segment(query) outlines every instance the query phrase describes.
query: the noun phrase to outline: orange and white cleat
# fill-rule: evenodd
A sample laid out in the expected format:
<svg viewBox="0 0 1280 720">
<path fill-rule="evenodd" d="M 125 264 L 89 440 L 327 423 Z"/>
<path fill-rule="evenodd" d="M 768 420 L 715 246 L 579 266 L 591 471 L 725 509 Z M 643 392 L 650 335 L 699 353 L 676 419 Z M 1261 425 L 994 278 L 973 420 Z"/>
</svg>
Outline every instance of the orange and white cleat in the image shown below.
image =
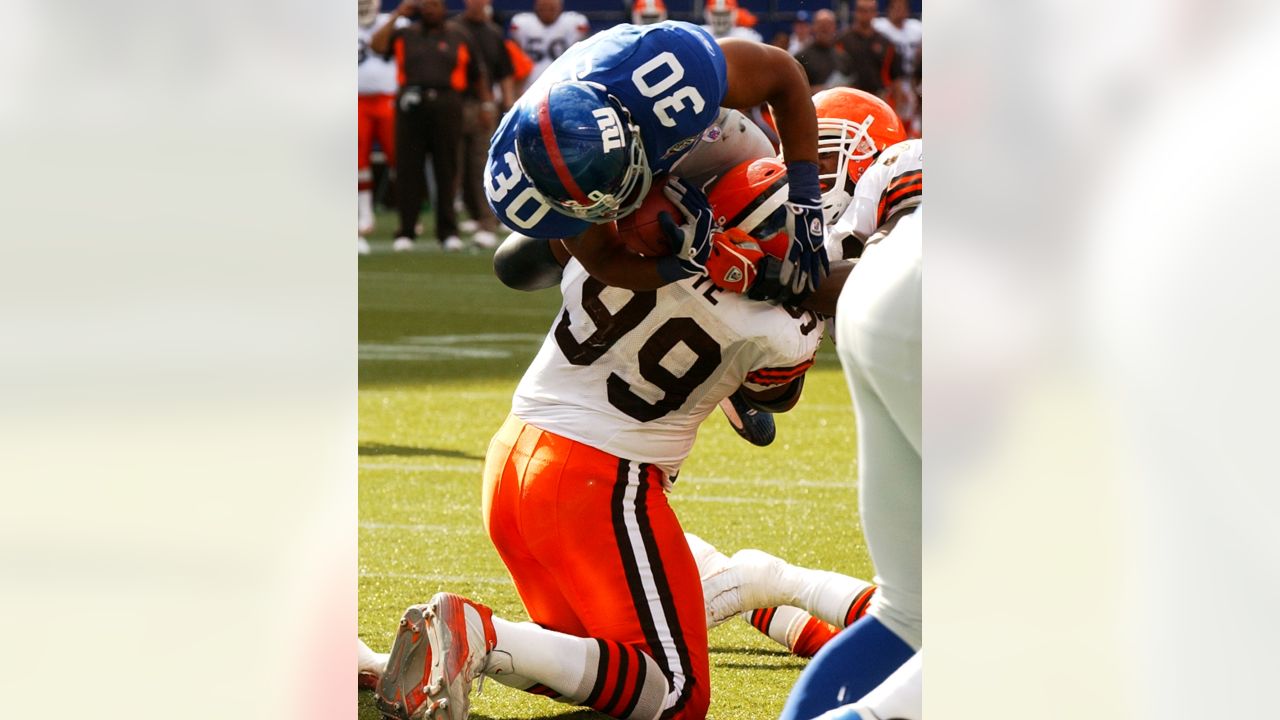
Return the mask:
<svg viewBox="0 0 1280 720">
<path fill-rule="evenodd" d="M 376 689 L 376 703 L 383 716 L 395 720 L 417 720 L 431 718 L 442 720 L 465 720 L 469 717 L 471 683 L 485 670 L 490 653 L 497 642 L 490 608 L 451 593 L 438 593 L 427 604 L 412 606 L 406 610 L 393 644 L 387 666 Z"/>
</svg>

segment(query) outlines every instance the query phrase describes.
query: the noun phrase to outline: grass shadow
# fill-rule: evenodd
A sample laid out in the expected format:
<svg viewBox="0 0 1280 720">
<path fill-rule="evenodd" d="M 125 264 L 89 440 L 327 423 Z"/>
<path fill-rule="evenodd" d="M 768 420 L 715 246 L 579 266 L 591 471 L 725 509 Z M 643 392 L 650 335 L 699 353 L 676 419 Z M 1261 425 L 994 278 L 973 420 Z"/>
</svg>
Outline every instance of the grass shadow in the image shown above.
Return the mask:
<svg viewBox="0 0 1280 720">
<path fill-rule="evenodd" d="M 484 460 L 485 457 L 457 450 L 396 445 L 391 445 L 379 443 L 363 443 L 358 446 L 358 456 L 396 456 L 403 457 L 426 456 L 474 460 Z"/>
<path fill-rule="evenodd" d="M 738 646 L 713 646 L 708 648 L 710 652 L 715 653 L 755 656 L 778 657 L 793 657 L 792 653 L 786 650 L 769 648 L 761 648 Z"/>
</svg>

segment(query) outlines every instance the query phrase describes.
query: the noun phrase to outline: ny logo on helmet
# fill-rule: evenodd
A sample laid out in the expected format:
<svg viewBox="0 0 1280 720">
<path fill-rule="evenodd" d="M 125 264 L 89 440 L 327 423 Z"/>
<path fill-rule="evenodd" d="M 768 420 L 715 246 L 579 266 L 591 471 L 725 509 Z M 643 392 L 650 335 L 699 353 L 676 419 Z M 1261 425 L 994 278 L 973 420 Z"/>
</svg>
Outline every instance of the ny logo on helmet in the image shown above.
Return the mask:
<svg viewBox="0 0 1280 720">
<path fill-rule="evenodd" d="M 620 123 L 615 110 L 611 107 L 602 107 L 593 110 L 592 114 L 596 118 L 598 126 L 601 131 L 601 137 L 603 145 L 603 151 L 607 153 L 614 149 L 623 149 L 624 145 Z"/>
</svg>

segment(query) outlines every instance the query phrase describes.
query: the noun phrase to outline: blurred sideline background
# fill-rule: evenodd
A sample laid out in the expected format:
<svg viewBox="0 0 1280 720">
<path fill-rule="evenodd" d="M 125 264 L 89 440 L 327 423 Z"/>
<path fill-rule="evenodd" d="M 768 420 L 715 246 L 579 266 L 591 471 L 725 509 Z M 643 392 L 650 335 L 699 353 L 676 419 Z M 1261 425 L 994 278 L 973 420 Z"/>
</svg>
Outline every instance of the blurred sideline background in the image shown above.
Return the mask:
<svg viewBox="0 0 1280 720">
<path fill-rule="evenodd" d="M 352 9 L 345 4 L 235 0 L 197 4 L 118 3 L 12 4 L 0 29 L 0 157 L 4 158 L 5 261 L 0 263 L 0 479 L 0 627 L 8 649 L 0 682 L 8 717 L 81 712 L 97 717 L 320 718 L 349 716 L 355 608 L 356 264 L 349 251 L 354 78 L 349 59 Z M 1269 685 L 1280 575 L 1272 511 L 1279 501 L 1271 450 L 1278 379 L 1276 248 L 1271 219 L 1277 100 L 1267 74 L 1279 58 L 1276 6 L 1265 2 L 951 2 L 927 11 L 931 202 L 926 239 L 926 588 L 930 718 L 1178 718 L 1275 716 Z"/>
</svg>

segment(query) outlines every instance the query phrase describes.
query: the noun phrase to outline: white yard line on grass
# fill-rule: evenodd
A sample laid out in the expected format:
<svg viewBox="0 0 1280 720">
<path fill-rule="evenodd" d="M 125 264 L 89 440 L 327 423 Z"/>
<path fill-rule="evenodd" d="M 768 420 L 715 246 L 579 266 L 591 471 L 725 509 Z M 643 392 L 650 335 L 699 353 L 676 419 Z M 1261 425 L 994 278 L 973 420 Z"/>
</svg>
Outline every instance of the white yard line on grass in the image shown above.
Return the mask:
<svg viewBox="0 0 1280 720">
<path fill-rule="evenodd" d="M 715 496 L 683 495 L 672 495 L 673 500 L 681 502 L 702 502 L 724 504 L 771 504 L 794 505 L 802 501 L 790 498 L 756 497 Z M 813 502 L 806 498 L 803 502 L 808 503 Z"/>
<path fill-rule="evenodd" d="M 677 487 L 705 484 L 712 485 L 735 485 L 757 487 L 800 487 L 826 489 L 838 489 L 847 488 L 851 489 L 855 487 L 851 468 L 849 479 L 824 481 L 812 480 L 794 480 L 771 478 L 755 478 L 751 479 L 724 477 L 682 477 L 677 483 Z"/>
<path fill-rule="evenodd" d="M 512 582 L 509 577 L 484 576 L 472 575 L 455 575 L 431 573 L 427 574 L 409 573 L 360 571 L 360 577 L 381 578 L 410 579 L 441 583 L 464 583 L 508 585 Z"/>
<path fill-rule="evenodd" d="M 477 333 L 473 334 L 460 334 L 405 336 L 390 342 L 374 342 L 360 343 L 358 347 L 358 359 L 389 361 L 417 361 L 435 359 L 503 359 L 513 357 L 514 352 L 506 347 L 514 346 L 523 349 L 538 345 L 543 341 L 544 335 L 529 333 Z M 484 347 L 491 344 L 505 347 Z"/>
</svg>

